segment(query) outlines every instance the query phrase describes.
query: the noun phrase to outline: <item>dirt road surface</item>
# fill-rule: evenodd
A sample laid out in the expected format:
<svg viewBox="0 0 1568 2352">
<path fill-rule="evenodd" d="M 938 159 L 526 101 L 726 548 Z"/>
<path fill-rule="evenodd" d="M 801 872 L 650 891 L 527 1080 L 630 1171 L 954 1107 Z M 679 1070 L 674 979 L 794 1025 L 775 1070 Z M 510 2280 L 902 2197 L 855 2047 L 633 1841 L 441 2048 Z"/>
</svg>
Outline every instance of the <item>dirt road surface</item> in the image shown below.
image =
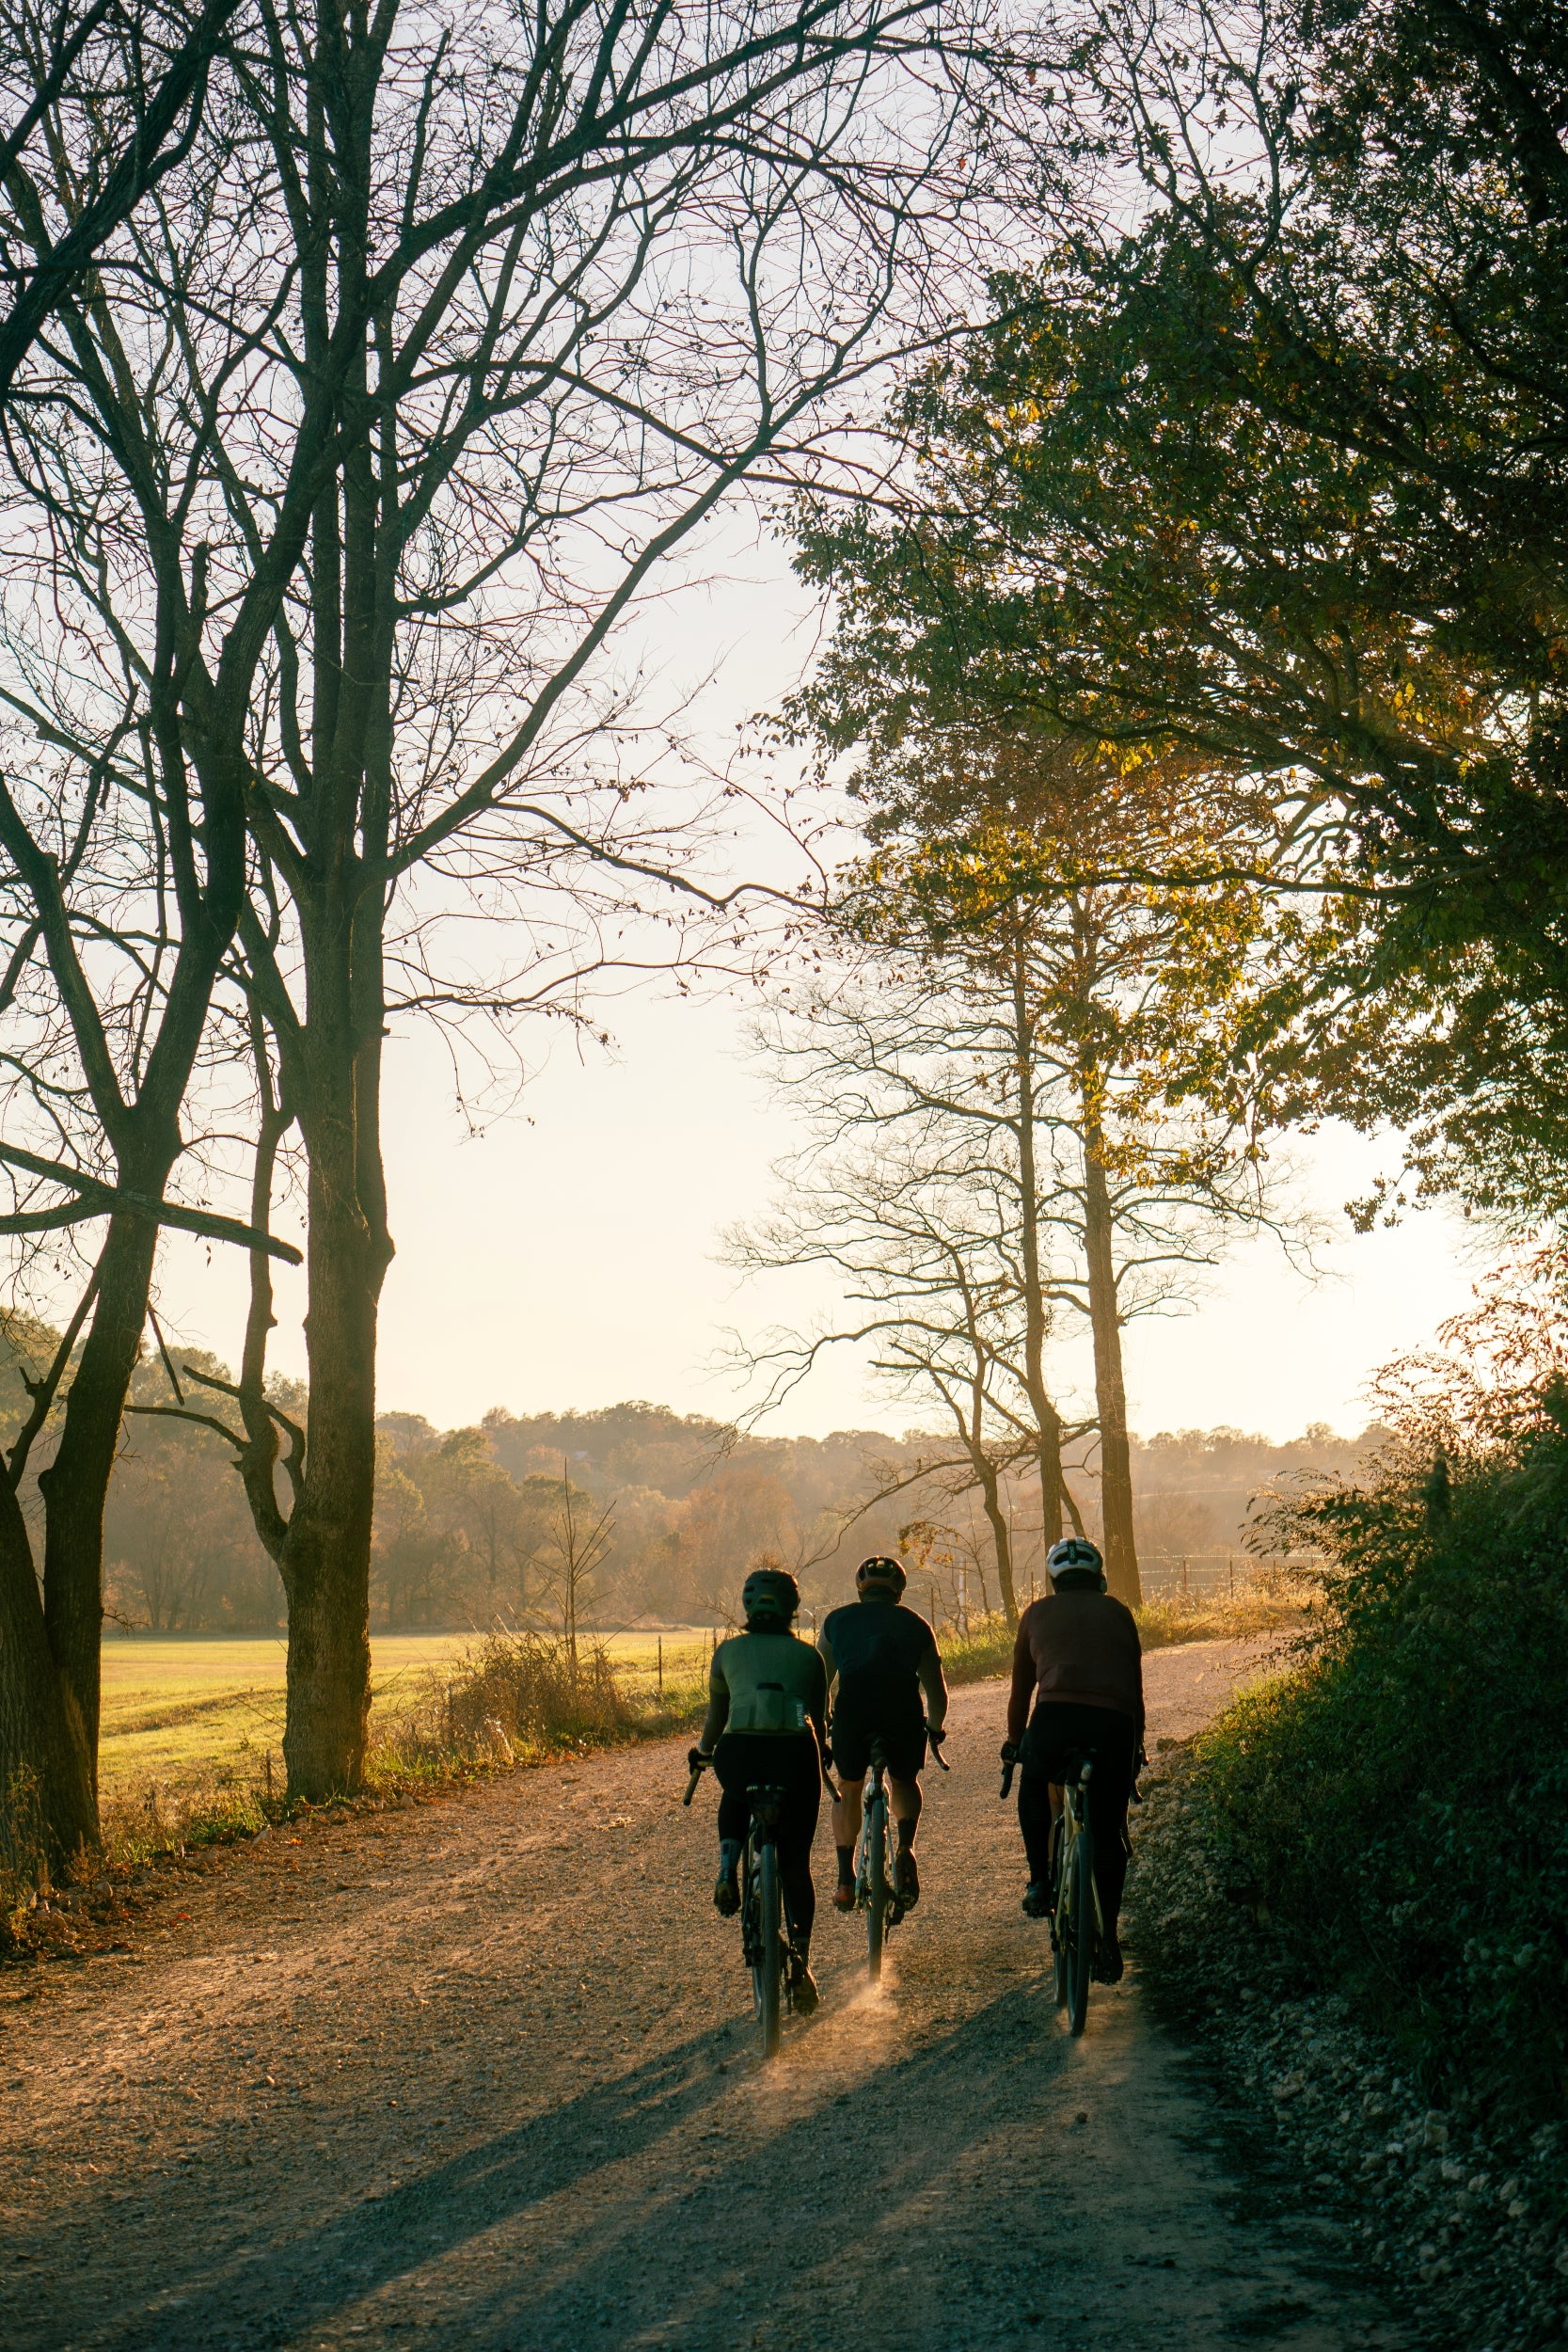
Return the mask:
<svg viewBox="0 0 1568 2352">
<path fill-rule="evenodd" d="M 1226 2170 L 1210 2104 L 1189 2059 L 1141 2013 L 1135 1978 L 1096 1998 L 1083 2041 L 1065 2036 L 1046 1991 L 1044 1930 L 1022 1919 L 1016 1821 L 996 1797 L 1004 1692 L 992 1683 L 956 1695 L 950 1778 L 929 1775 L 921 1906 L 895 1933 L 884 1989 L 865 1987 L 863 1931 L 825 1911 L 817 1940 L 822 2011 L 790 2026 L 780 2061 L 756 2060 L 736 1929 L 712 1914 L 712 1789 L 683 1812 L 681 1750 L 672 1742 L 506 1778 L 450 1803 L 261 1841 L 220 1879 L 193 1876 L 128 1953 L 40 1970 L 46 1991 L 0 2004 L 0 2340 L 9 2352 L 310 2352 L 352 2345 L 437 2352 L 579 2352 L 597 2344 L 680 2352 L 828 2345 L 863 2352 L 1209 2352 L 1228 2344 L 1346 2352 L 1404 2341 L 1341 2272 L 1325 2225 L 1250 2212 Z M 1186 1732 L 1258 1665 L 1259 1644 L 1212 1644 L 1160 1652 L 1148 1661 L 1152 1735 Z"/>
</svg>

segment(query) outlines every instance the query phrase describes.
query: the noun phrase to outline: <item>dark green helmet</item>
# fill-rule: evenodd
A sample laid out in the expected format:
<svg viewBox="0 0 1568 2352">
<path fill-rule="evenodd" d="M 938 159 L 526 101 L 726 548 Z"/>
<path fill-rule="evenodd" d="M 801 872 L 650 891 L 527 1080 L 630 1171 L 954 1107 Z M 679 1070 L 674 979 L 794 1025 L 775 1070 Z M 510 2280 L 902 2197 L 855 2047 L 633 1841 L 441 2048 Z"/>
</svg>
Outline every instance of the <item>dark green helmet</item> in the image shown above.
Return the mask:
<svg viewBox="0 0 1568 2352">
<path fill-rule="evenodd" d="M 795 1576 L 784 1568 L 764 1566 L 752 1570 L 746 1579 L 742 1595 L 743 1611 L 747 1618 L 771 1616 L 787 1625 L 797 1614 L 800 1605 L 800 1589 Z"/>
</svg>

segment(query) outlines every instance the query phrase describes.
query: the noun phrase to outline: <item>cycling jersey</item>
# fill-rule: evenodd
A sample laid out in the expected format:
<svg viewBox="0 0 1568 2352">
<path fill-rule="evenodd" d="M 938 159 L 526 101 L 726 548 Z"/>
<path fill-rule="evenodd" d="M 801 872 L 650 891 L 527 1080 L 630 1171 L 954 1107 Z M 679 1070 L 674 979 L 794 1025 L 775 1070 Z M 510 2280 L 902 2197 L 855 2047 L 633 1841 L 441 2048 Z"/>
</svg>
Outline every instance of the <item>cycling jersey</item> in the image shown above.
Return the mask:
<svg viewBox="0 0 1568 2352">
<path fill-rule="evenodd" d="M 1052 1814 L 1049 1788 L 1085 1756 L 1093 1763 L 1086 1805 L 1101 1917 L 1107 1935 L 1115 1936 L 1127 1864 L 1126 1818 L 1145 1715 L 1140 1645 L 1135 1620 L 1123 1603 L 1091 1587 L 1055 1591 L 1031 1604 L 1019 1622 L 1008 1710 L 1008 1740 L 1022 1744 L 1018 1811 L 1033 1883 L 1044 1884 L 1049 1877 Z M 1024 1719 L 1033 1696 L 1036 1706 L 1025 1734 Z"/>
<path fill-rule="evenodd" d="M 936 1661 L 935 1636 L 928 1623 L 914 1612 L 886 1600 L 863 1599 L 832 1612 L 821 1628 L 820 1643 L 837 1677 L 832 1732 L 832 1756 L 841 1772 L 858 1781 L 868 1768 L 873 1741 L 880 1741 L 893 1777 L 908 1781 L 918 1775 L 926 1756 L 925 1710 L 919 1671 Z"/>
<path fill-rule="evenodd" d="M 821 1718 L 826 1705 L 826 1677 L 823 1662 L 815 1648 L 791 1633 L 743 1633 L 721 1643 L 714 1652 L 710 1671 L 709 1696 L 727 1699 L 726 1731 L 767 1736 L 797 1735 L 806 1729 L 812 1717 Z"/>
<path fill-rule="evenodd" d="M 916 1613 L 896 1602 L 862 1599 L 831 1612 L 822 1627 L 820 1640 L 831 1657 L 842 1691 L 866 1682 L 913 1696 L 918 1694 L 917 1672 L 935 1647 L 935 1636 L 929 1624 Z"/>
<path fill-rule="evenodd" d="M 1008 1714 L 1008 1739 L 1021 1739 L 1030 1700 L 1100 1708 L 1131 1717 L 1140 1732 L 1144 1723 L 1141 1650 L 1135 1621 L 1124 1603 L 1095 1589 L 1058 1591 L 1035 1601 L 1019 1619 Z"/>
</svg>

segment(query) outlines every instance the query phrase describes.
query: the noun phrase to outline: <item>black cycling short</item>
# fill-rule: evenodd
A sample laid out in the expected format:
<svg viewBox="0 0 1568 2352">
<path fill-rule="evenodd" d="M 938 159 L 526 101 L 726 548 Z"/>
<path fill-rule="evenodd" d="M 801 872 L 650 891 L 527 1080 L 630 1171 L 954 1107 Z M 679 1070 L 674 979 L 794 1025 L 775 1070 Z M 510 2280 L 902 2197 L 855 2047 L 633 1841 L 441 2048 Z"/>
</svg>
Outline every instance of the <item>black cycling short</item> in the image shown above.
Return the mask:
<svg viewBox="0 0 1568 2352">
<path fill-rule="evenodd" d="M 1052 1815 L 1048 1789 L 1085 1758 L 1092 1762 L 1086 1819 L 1093 1836 L 1094 1874 L 1107 1928 L 1115 1933 L 1127 1869 L 1126 1825 L 1138 1744 L 1138 1727 L 1132 1719 L 1114 1709 L 1069 1702 L 1042 1701 L 1037 1705 L 1021 1744 L 1018 1814 L 1032 1882 L 1049 1883 L 1051 1865 Z"/>
<path fill-rule="evenodd" d="M 718 1823 L 719 1836 L 744 1843 L 750 1825 L 749 1788 L 763 1785 L 780 1787 L 784 1792 L 776 1836 L 782 1859 L 809 1854 L 819 1809 L 821 1781 L 816 1742 L 814 1733 L 759 1734 L 724 1732 L 715 1745 L 714 1764 L 721 1793 Z"/>
<path fill-rule="evenodd" d="M 884 1753 L 891 1776 L 907 1782 L 918 1776 L 926 1761 L 927 1737 L 924 1715 L 918 1696 L 911 1702 L 903 1693 L 890 1693 L 841 1678 L 835 1698 L 831 1731 L 832 1758 L 839 1773 L 852 1781 L 863 1780 L 870 1766 L 872 1743 L 879 1740 Z"/>
<path fill-rule="evenodd" d="M 721 1839 L 743 1843 L 749 1834 L 751 1806 L 748 1791 L 754 1786 L 776 1786 L 784 1791 L 775 1835 L 786 1910 L 798 1950 L 808 1951 L 816 1906 L 809 1860 L 819 1810 L 821 1781 L 817 1742 L 813 1732 L 776 1735 L 725 1732 L 715 1744 L 714 1767 L 721 1790 L 717 1825 Z"/>
</svg>

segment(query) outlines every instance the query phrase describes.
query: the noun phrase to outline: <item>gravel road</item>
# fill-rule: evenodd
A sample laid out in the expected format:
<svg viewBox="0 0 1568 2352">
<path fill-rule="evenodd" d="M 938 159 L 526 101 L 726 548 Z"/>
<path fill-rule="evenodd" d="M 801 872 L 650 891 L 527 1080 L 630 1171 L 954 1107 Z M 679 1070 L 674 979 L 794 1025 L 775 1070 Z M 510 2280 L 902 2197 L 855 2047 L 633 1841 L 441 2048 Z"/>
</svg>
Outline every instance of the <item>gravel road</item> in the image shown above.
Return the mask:
<svg viewBox="0 0 1568 2352">
<path fill-rule="evenodd" d="M 956 1694 L 951 1777 L 929 1775 L 921 1906 L 896 1932 L 883 1989 L 864 1985 L 863 1930 L 824 1910 L 817 1952 L 822 2011 L 793 2026 L 772 2068 L 755 2059 L 736 1930 L 712 1914 L 712 1789 L 683 1812 L 681 1746 L 669 1742 L 507 1778 L 442 1804 L 317 1822 L 294 1843 L 277 1836 L 184 1881 L 135 1931 L 133 1948 L 0 1981 L 0 2333 L 8 2352 L 252 2352 L 253 2347 L 420 2346 L 422 2352 L 577 2352 L 599 2343 L 681 2352 L 840 2344 L 863 2352 L 1210 2352 L 1227 2342 L 1321 2352 L 1366 2352 L 1405 2340 L 1344 2273 L 1326 2224 L 1258 2213 L 1227 2172 L 1213 2112 L 1188 2058 L 1142 2015 L 1135 1979 L 1096 1996 L 1084 2040 L 1066 2038 L 1046 1993 L 1044 1931 L 1020 1916 L 1021 1849 L 994 1772 L 1005 1694 L 994 1682 Z M 1259 1643 L 1193 1645 L 1150 1657 L 1151 1736 L 1188 1732 L 1259 1665 Z"/>
</svg>

